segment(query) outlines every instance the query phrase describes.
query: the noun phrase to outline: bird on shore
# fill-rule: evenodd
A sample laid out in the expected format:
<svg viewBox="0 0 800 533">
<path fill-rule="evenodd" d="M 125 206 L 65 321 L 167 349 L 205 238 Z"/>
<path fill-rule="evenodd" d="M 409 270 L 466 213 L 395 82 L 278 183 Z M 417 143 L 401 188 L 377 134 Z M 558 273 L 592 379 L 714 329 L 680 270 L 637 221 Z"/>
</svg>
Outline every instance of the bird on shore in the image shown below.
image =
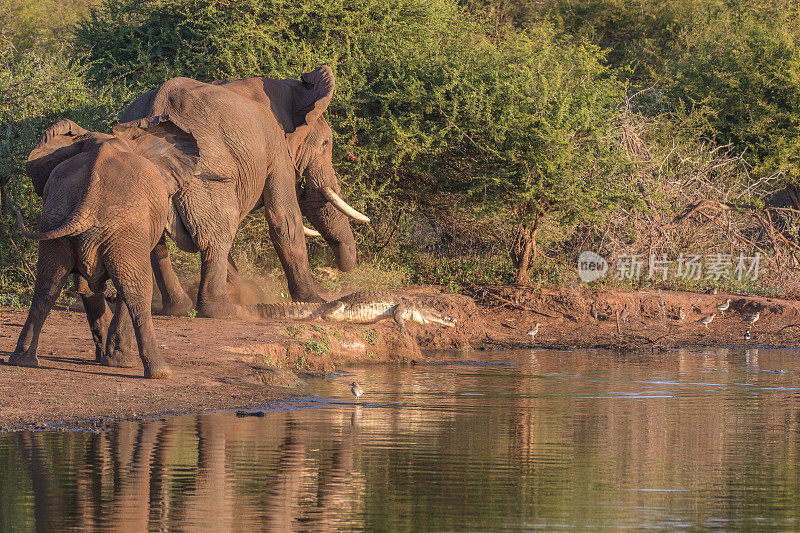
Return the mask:
<svg viewBox="0 0 800 533">
<path fill-rule="evenodd" d="M 708 325 L 712 322 L 716 315 L 713 313 L 711 314 L 700 319 L 700 320 L 697 321 L 702 324 L 708 329 Z"/>
<path fill-rule="evenodd" d="M 747 330 L 746 328 L 744 335 L 744 339 L 745 341 L 749 341 L 751 339 L 751 335 L 749 327 Z"/>
<path fill-rule="evenodd" d="M 724 317 L 724 312 L 728 310 L 730 307 L 731 300 L 729 297 L 725 302 L 716 306 L 716 309 L 720 311 Z"/>
<path fill-rule="evenodd" d="M 760 318 L 760 311 L 747 317 L 745 320 L 748 324 L 755 324 Z"/>
<path fill-rule="evenodd" d="M 531 336 L 532 342 L 535 342 L 535 337 L 537 333 L 538 335 L 540 324 L 537 322 L 532 328 L 527 331 L 527 335 Z"/>
<path fill-rule="evenodd" d="M 681 322 L 685 319 L 687 315 L 686 311 L 684 307 L 680 307 L 678 310 L 677 319 L 680 323 Z"/>
<path fill-rule="evenodd" d="M 362 388 L 357 382 L 353 382 L 351 385 L 351 390 L 352 394 L 356 397 L 357 401 L 363 393 L 363 389 Z"/>
<path fill-rule="evenodd" d="M 596 303 L 594 300 L 591 305 L 589 313 L 592 319 L 596 322 L 598 321 L 598 315 L 596 307 Z"/>
</svg>

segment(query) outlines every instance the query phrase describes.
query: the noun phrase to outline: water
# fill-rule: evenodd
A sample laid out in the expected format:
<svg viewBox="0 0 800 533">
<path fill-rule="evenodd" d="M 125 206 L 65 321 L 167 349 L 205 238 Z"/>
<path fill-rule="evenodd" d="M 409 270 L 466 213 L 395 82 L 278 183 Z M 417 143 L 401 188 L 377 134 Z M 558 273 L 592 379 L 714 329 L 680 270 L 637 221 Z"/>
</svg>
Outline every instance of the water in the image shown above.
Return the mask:
<svg viewBox="0 0 800 533">
<path fill-rule="evenodd" d="M 800 351 L 717 349 L 678 351 L 655 355 L 617 355 L 594 351 L 473 352 L 465 363 L 450 354 L 446 365 L 369 366 L 332 380 L 312 382 L 309 397 L 298 403 L 267 406 L 263 417 L 239 417 L 233 412 L 218 412 L 157 420 L 110 423 L 107 431 L 43 431 L 0 434 L 0 531 L 57 530 L 317 531 L 322 530 L 522 530 L 539 529 L 798 530 L 800 507 Z M 360 405 L 355 405 L 348 386 L 355 379 L 366 389 Z"/>
</svg>

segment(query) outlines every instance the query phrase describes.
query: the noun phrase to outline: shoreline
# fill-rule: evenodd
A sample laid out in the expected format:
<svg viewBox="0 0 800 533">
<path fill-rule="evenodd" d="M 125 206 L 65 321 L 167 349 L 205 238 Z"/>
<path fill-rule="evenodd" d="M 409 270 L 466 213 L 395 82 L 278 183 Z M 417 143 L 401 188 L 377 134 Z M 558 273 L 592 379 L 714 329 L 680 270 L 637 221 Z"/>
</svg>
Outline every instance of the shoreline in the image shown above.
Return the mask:
<svg viewBox="0 0 800 533">
<path fill-rule="evenodd" d="M 280 320 L 228 320 L 154 316 L 157 339 L 173 371 L 172 379 L 144 380 L 141 368 L 102 367 L 93 362 L 94 350 L 85 316 L 78 310 L 54 309 L 44 326 L 39 345 L 40 369 L 0 365 L 0 431 L 97 425 L 97 421 L 165 416 L 215 410 L 237 410 L 303 396 L 302 375 L 323 375 L 353 364 L 436 362 L 444 350 L 460 350 L 478 355 L 484 350 L 523 349 L 593 349 L 658 352 L 679 348 L 698 349 L 796 348 L 800 346 L 800 302 L 765 297 L 664 291 L 587 290 L 546 288 L 537 290 L 512 286 L 487 288 L 473 300 L 467 296 L 442 293 L 433 287 L 407 288 L 403 292 L 458 319 L 457 328 L 409 324 L 410 335 L 403 335 L 391 320 L 368 325 Z M 5 364 L 12 351 L 28 310 L 0 309 L 0 358 Z M 730 309 L 706 327 L 697 321 L 730 297 Z M 525 332 L 537 321 L 541 326 L 533 344 Z M 751 327 L 743 320 L 758 309 L 762 319 Z M 681 323 L 675 313 L 682 306 L 688 315 Z M 751 340 L 745 343 L 742 333 L 750 328 Z"/>
</svg>

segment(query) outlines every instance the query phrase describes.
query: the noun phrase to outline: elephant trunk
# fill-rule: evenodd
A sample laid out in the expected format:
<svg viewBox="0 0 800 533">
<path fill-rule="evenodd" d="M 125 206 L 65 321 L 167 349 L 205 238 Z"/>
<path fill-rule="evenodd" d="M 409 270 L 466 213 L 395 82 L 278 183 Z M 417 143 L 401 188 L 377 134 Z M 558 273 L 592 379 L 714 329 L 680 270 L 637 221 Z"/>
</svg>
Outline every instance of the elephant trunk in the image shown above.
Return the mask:
<svg viewBox="0 0 800 533">
<path fill-rule="evenodd" d="M 344 272 L 352 270 L 356 263 L 356 243 L 349 223 L 349 219 L 331 204 L 322 200 L 322 208 L 318 202 L 311 204 L 307 202 L 301 203 L 301 209 L 312 225 L 322 236 L 333 251 L 338 268 Z"/>
</svg>

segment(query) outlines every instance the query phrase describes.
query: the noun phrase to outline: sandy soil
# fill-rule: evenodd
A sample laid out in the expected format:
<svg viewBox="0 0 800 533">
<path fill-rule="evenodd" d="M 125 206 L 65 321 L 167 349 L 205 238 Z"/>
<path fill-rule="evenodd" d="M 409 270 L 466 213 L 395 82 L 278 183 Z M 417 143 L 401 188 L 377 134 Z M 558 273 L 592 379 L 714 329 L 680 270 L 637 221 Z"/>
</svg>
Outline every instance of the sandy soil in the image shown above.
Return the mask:
<svg viewBox="0 0 800 533">
<path fill-rule="evenodd" d="M 532 346 L 527 332 L 534 323 L 541 323 L 534 345 L 538 348 L 592 347 L 631 350 L 652 350 L 683 346 L 762 346 L 793 347 L 800 344 L 800 302 L 770 298 L 657 291 L 535 290 L 511 287 L 477 287 L 467 291 L 472 297 L 440 293 L 434 288 L 408 289 L 417 299 L 458 319 L 457 328 L 409 324 L 410 335 L 403 334 L 391 320 L 368 326 L 317 322 L 272 321 L 155 317 L 156 333 L 174 376 L 167 380 L 147 380 L 141 377 L 141 368 L 123 369 L 98 366 L 93 361 L 94 352 L 84 314 L 75 310 L 54 310 L 45 325 L 39 343 L 40 369 L 0 366 L 0 430 L 110 418 L 132 418 L 204 410 L 254 406 L 304 393 L 301 380 L 308 375 L 334 371 L 346 364 L 358 362 L 405 363 L 436 357 L 425 349 L 481 350 Z M 0 360 L 8 361 L 27 312 L 0 308 Z M 715 310 L 718 315 L 707 328 L 697 321 Z M 760 310 L 762 319 L 750 327 L 743 319 Z M 730 309 L 722 316 L 714 307 L 730 298 Z M 676 320 L 680 306 L 688 313 L 683 321 Z M 742 334 L 749 327 L 752 339 L 745 341 Z"/>
</svg>

